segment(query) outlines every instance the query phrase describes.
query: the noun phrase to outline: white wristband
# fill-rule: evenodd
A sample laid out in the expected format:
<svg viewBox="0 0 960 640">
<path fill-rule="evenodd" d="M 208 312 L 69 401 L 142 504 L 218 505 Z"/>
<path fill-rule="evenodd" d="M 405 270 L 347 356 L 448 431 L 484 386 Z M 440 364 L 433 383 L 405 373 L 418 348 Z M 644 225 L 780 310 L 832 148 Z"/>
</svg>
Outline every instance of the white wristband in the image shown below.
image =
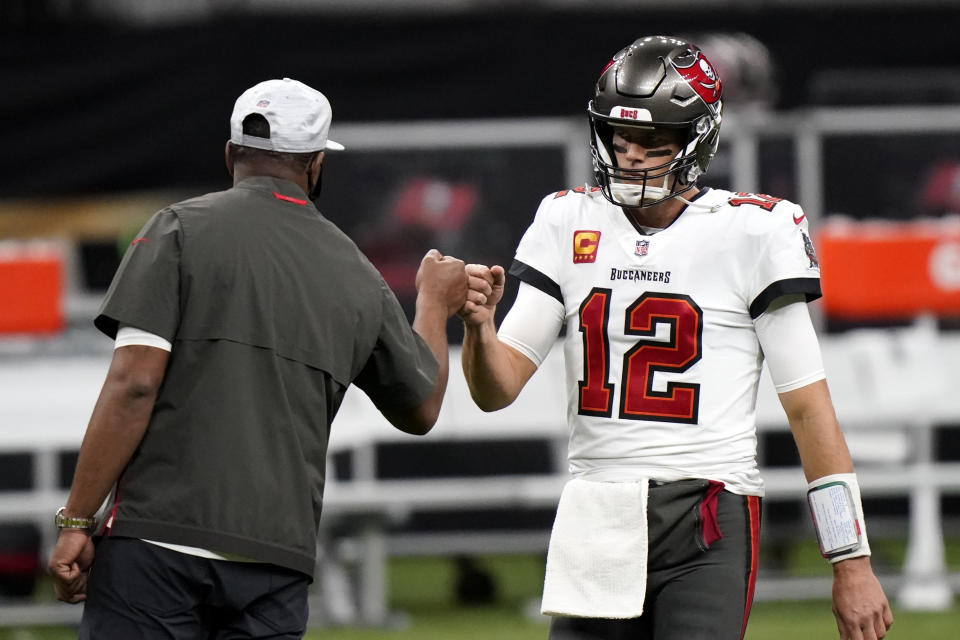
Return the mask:
<svg viewBox="0 0 960 640">
<path fill-rule="evenodd" d="M 855 473 L 831 474 L 808 483 L 807 499 L 822 555 L 833 563 L 856 557 L 871 555 L 864 519 L 860 490 Z"/>
</svg>

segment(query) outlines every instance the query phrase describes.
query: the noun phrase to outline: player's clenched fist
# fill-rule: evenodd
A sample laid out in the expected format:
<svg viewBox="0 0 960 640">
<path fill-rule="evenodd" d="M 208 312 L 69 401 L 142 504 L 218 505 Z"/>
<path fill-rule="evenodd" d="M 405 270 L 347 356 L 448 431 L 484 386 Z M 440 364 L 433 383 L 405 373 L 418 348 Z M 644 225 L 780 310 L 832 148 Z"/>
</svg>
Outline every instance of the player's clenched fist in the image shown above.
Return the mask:
<svg viewBox="0 0 960 640">
<path fill-rule="evenodd" d="M 467 297 L 468 281 L 463 261 L 450 256 L 444 256 L 435 249 L 430 249 L 423 258 L 415 280 L 416 287 L 421 297 L 446 307 L 448 318 L 462 308 Z"/>
<path fill-rule="evenodd" d="M 465 323 L 478 325 L 492 319 L 496 306 L 503 296 L 505 281 L 505 273 L 503 268 L 498 265 L 490 267 L 478 264 L 468 264 L 465 269 L 469 279 L 469 289 L 466 302 L 458 314 Z"/>
</svg>

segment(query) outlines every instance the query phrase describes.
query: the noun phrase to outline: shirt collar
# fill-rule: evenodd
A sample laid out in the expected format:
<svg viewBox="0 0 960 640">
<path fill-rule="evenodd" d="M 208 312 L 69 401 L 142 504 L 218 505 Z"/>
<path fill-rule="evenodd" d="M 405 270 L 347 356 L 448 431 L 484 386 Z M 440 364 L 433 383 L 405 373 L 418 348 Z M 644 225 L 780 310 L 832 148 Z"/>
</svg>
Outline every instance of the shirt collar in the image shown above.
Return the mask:
<svg viewBox="0 0 960 640">
<path fill-rule="evenodd" d="M 303 205 L 312 204 L 303 189 L 294 182 L 287 180 L 270 176 L 252 176 L 244 179 L 235 185 L 235 188 L 244 188 L 267 193 L 281 200 L 295 204 Z"/>
</svg>

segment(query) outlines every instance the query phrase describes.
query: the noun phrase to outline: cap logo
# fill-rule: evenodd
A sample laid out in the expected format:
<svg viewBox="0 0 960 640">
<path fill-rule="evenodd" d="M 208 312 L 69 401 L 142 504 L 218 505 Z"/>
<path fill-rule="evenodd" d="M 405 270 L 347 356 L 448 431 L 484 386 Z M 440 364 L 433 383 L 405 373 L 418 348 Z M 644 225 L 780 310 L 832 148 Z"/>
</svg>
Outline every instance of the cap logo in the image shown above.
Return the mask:
<svg viewBox="0 0 960 640">
<path fill-rule="evenodd" d="M 584 263 L 593 263 L 596 259 L 599 240 L 601 235 L 601 231 L 589 230 L 576 230 L 573 236 L 573 261 L 575 264 Z"/>
<path fill-rule="evenodd" d="M 711 105 L 717 102 L 721 97 L 722 85 L 720 80 L 713 67 L 700 51 L 688 66 L 681 67 L 674 61 L 670 61 L 677 71 L 690 86 L 706 103 Z"/>
<path fill-rule="evenodd" d="M 262 108 L 269 106 L 270 102 L 269 100 L 265 99 L 260 99 L 256 104 L 257 107 Z"/>
</svg>

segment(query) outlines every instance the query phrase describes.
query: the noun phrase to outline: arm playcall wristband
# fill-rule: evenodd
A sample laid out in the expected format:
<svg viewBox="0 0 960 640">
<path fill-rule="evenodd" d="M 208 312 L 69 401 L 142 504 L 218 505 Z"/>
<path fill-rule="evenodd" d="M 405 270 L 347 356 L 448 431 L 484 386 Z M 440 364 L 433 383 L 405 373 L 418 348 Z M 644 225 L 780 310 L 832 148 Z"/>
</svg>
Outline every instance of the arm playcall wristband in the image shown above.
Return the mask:
<svg viewBox="0 0 960 640">
<path fill-rule="evenodd" d="M 807 500 L 822 555 L 833 563 L 850 558 L 871 555 L 863 515 L 860 492 L 855 473 L 847 474 L 834 474 L 820 478 L 808 484 Z"/>
</svg>

